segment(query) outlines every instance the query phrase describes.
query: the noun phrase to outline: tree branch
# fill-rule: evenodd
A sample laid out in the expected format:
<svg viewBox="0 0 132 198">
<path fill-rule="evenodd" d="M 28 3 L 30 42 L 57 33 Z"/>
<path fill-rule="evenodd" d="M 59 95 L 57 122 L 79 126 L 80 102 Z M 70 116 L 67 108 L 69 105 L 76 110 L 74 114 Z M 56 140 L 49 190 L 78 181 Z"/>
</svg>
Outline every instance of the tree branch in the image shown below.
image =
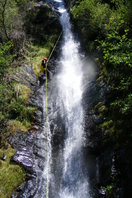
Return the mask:
<svg viewBox="0 0 132 198">
<path fill-rule="evenodd" d="M 9 39 L 6 28 L 5 19 L 5 13 L 7 2 L 9 0 L 4 0 L 3 4 L 1 3 L 3 9 L 1 14 L 2 16 L 2 23 L 5 35 L 8 41 Z"/>
</svg>

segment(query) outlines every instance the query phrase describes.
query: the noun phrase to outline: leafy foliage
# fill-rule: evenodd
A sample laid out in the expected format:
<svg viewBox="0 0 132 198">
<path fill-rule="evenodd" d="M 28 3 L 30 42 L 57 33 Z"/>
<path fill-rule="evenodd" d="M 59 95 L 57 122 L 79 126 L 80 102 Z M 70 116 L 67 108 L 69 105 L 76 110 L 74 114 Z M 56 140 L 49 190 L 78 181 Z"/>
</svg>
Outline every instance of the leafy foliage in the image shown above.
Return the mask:
<svg viewBox="0 0 132 198">
<path fill-rule="evenodd" d="M 124 138 L 126 128 L 130 128 L 131 125 L 126 123 L 128 118 L 130 123 L 130 117 L 132 109 L 131 102 L 131 97 L 132 79 L 131 75 L 132 71 L 132 40 L 130 36 L 131 34 L 131 25 L 129 19 L 131 15 L 129 11 L 131 5 L 130 1 L 127 2 L 123 0 L 119 1 L 117 0 L 105 1 L 105 0 L 101 2 L 93 0 L 91 1 L 87 0 L 83 0 L 76 3 L 78 4 L 74 3 L 71 12 L 76 25 L 82 35 L 85 42 L 86 49 L 89 50 L 93 49 L 94 51 L 97 45 L 97 50 L 102 52 L 103 58 L 102 60 L 99 56 L 100 62 L 100 72 L 99 79 L 104 81 L 106 89 L 106 100 L 105 109 L 104 106 L 99 108 L 99 114 L 106 117 L 106 121 L 101 124 L 103 131 L 105 127 L 109 131 L 114 130 L 117 135 L 119 128 L 119 134 L 117 137 L 117 141 L 121 141 L 121 131 Z M 126 138 L 126 142 L 128 142 L 129 136 L 129 134 Z M 125 142 L 118 142 L 121 147 L 121 143 L 125 144 Z M 91 43 L 93 43 L 91 49 L 90 47 Z M 111 121 L 113 126 L 111 127 Z M 81 18 L 81 23 L 79 22 Z"/>
<path fill-rule="evenodd" d="M 90 50 L 92 45 L 92 48 L 94 47 L 94 39 L 98 38 L 96 37 L 102 35 L 102 37 L 105 33 L 104 28 L 105 25 L 108 21 L 111 11 L 109 5 L 105 3 L 106 4 L 101 4 L 100 1 L 91 0 L 93 1 L 88 0 L 84 0 L 82 1 L 78 1 L 80 2 L 71 9 L 72 17 L 75 22 L 75 24 L 80 32 L 82 36 L 82 39 L 85 44 L 84 46 L 85 46 L 87 50 Z M 92 44 L 92 42 L 93 43 L 93 47 Z"/>
<path fill-rule="evenodd" d="M 13 43 L 10 41 L 4 44 L 0 44 L 0 83 L 1 81 L 5 76 L 5 75 L 8 70 L 11 63 L 13 59 L 14 55 L 11 54 L 11 50 L 13 46 Z"/>
<path fill-rule="evenodd" d="M 128 36 L 129 30 L 125 22 L 120 16 L 116 17 L 116 18 L 112 16 L 109 20 L 109 25 L 106 26 L 107 32 L 108 30 L 107 37 L 105 38 L 106 39 L 100 42 L 100 43 L 102 47 L 104 55 L 104 59 L 109 63 L 115 65 L 119 65 L 124 64 L 130 67 L 132 67 L 131 61 L 132 55 L 131 48 L 132 50 L 132 38 L 131 40 Z"/>
<path fill-rule="evenodd" d="M 83 42 L 87 51 L 92 51 L 96 52 L 98 59 L 98 63 L 100 66 L 99 70 L 98 82 L 102 85 L 101 90 L 103 89 L 103 97 L 101 96 L 99 103 L 95 107 L 95 111 L 98 115 L 100 119 L 100 132 L 102 136 L 102 142 L 103 148 L 108 151 L 110 145 L 116 152 L 118 151 L 118 158 L 120 165 L 120 169 L 122 166 L 122 173 L 121 171 L 123 185 L 124 189 L 124 197 L 129 197 L 129 192 L 131 188 L 126 173 L 129 175 L 131 174 L 130 168 L 132 164 L 131 151 L 132 133 L 131 135 L 132 123 L 132 58 L 132 40 L 131 35 L 132 31 L 131 26 L 132 28 L 132 14 L 130 10 L 132 10 L 132 1 L 130 0 L 127 1 L 123 0 L 106 0 L 100 1 L 96 0 L 79 0 L 77 4 L 73 1 L 73 7 L 71 10 L 72 16 L 76 26 L 81 34 Z M 114 184 L 108 182 L 106 189 L 107 197 L 118 197 L 114 194 L 115 190 L 112 185 Z M 124 156 L 120 154 L 122 151 L 128 155 L 129 163 Z M 117 185 L 117 180 L 115 182 Z"/>
<path fill-rule="evenodd" d="M 114 16 L 116 15 L 112 15 L 109 20 L 109 24 L 105 27 L 107 31 L 106 35 L 105 40 L 100 41 L 100 45 L 99 48 L 101 47 L 103 52 L 104 62 L 103 64 L 106 69 L 104 71 L 108 71 L 103 74 L 105 76 L 107 80 L 105 82 L 108 87 L 109 85 L 109 94 L 106 96 L 107 100 L 107 104 L 109 107 L 110 115 L 112 119 L 114 122 L 115 130 L 117 134 L 117 141 L 119 145 L 128 143 L 128 137 L 130 143 L 131 139 L 131 135 L 129 134 L 128 133 L 126 137 L 125 134 L 126 129 L 130 129 L 131 125 L 126 119 L 126 116 L 129 120 L 131 117 L 132 110 L 131 95 L 132 79 L 131 75 L 132 71 L 132 40 L 129 36 L 129 28 L 127 25 L 126 21 L 120 15 Z M 120 138 L 122 137 L 125 138 L 125 139 Z"/>
</svg>

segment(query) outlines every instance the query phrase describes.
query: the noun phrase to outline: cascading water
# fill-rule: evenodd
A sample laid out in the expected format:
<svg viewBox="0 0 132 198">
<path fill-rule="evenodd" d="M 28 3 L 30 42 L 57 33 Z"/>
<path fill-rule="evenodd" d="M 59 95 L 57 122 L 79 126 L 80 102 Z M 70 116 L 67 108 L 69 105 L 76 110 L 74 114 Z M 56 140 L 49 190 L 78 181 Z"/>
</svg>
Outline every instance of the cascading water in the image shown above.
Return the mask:
<svg viewBox="0 0 132 198">
<path fill-rule="evenodd" d="M 83 166 L 83 159 L 82 145 L 84 136 L 83 123 L 83 108 L 81 103 L 82 101 L 82 82 L 83 78 L 81 56 L 78 51 L 79 45 L 74 39 L 71 30 L 69 15 L 67 11 L 64 6 L 64 2 L 60 0 L 54 0 L 59 3 L 58 9 L 60 13 L 60 21 L 62 25 L 63 29 L 63 40 L 62 53 L 61 58 L 59 62 L 60 72 L 57 78 L 57 83 L 59 90 L 59 102 L 62 106 L 61 107 L 62 114 L 65 114 L 65 128 L 66 134 L 63 151 L 62 153 L 63 157 L 62 174 L 62 183 L 61 181 L 58 197 L 63 198 L 90 198 L 88 178 L 86 174 L 85 170 Z"/>
<path fill-rule="evenodd" d="M 49 2 L 53 3 L 59 11 L 60 15 L 60 21 L 62 26 L 63 32 L 63 36 L 61 54 L 60 59 L 58 62 L 58 73 L 48 84 L 48 115 L 49 119 L 48 128 L 49 139 L 48 146 L 48 157 L 49 163 L 46 162 L 47 151 L 45 147 L 46 143 L 46 128 L 45 124 L 46 120 L 45 113 L 46 115 L 45 108 L 46 110 L 45 101 L 45 95 L 43 94 L 43 108 L 44 112 L 43 129 L 42 133 L 38 135 L 36 143 L 39 150 L 39 156 L 45 160 L 36 160 L 37 178 L 38 179 L 37 184 L 38 185 L 34 198 L 45 198 L 46 196 L 47 174 L 47 170 L 49 175 L 48 179 L 49 187 L 49 198 L 91 198 L 90 191 L 90 187 L 88 179 L 89 178 L 88 171 L 86 167 L 85 158 L 83 150 L 84 136 L 84 115 L 82 103 L 83 87 L 82 89 L 83 73 L 83 65 L 81 59 L 82 56 L 79 52 L 79 43 L 75 41 L 72 33 L 69 15 L 65 8 L 63 0 L 49 0 Z M 61 127 L 61 133 L 63 133 L 63 137 L 61 145 L 57 150 L 52 147 L 51 140 L 54 132 L 51 128 L 52 123 L 58 132 L 58 127 L 60 123 L 63 123 L 63 128 Z M 45 85 L 41 87 L 41 93 L 46 93 L 45 92 Z"/>
<path fill-rule="evenodd" d="M 95 76 L 95 73 L 89 62 L 84 61 L 81 60 L 83 56 L 79 52 L 79 43 L 75 41 L 74 37 L 72 33 L 69 15 L 65 8 L 63 0 L 46 0 L 51 3 L 52 3 L 56 10 L 58 9 L 63 32 L 63 37 L 61 41 L 61 52 L 58 63 L 54 62 L 55 67 L 57 72 L 56 73 L 51 80 L 36 87 L 35 91 L 31 99 L 32 104 L 39 107 L 36 113 L 36 125 L 34 128 L 36 133 L 30 132 L 26 135 L 14 136 L 14 140 L 11 140 L 14 147 L 19 149 L 16 154 L 15 158 L 23 164 L 30 173 L 28 180 L 21 185 L 12 197 L 17 197 L 26 198 L 30 197 L 37 198 L 91 198 L 95 197 L 96 179 L 99 183 L 99 163 L 97 158 L 95 162 L 95 156 L 92 156 L 88 149 L 87 145 L 94 146 L 91 142 L 86 141 L 85 135 L 89 136 L 94 133 L 93 126 L 88 112 L 91 110 L 90 102 L 95 97 L 94 90 L 92 96 L 91 91 L 94 87 L 90 85 Z M 102 188 L 100 193 L 105 194 L 104 189 Z M 90 126 L 93 133 L 90 134 Z M 20 140 L 20 145 L 16 142 Z"/>
</svg>

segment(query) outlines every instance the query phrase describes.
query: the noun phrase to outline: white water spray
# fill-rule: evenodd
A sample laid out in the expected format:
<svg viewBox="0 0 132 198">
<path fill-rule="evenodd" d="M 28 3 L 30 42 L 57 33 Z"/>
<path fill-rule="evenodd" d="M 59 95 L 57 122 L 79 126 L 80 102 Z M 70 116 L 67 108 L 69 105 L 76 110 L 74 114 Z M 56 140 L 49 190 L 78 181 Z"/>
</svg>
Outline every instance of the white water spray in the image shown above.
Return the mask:
<svg viewBox="0 0 132 198">
<path fill-rule="evenodd" d="M 59 63 L 61 72 L 58 76 L 58 82 L 59 92 L 60 104 L 63 104 L 63 114 L 65 111 L 66 117 L 65 115 L 66 138 L 63 151 L 63 178 L 59 195 L 60 198 L 90 198 L 89 191 L 89 186 L 88 179 L 85 174 L 84 176 L 82 161 L 83 156 L 82 149 L 83 136 L 84 132 L 83 127 L 83 110 L 81 102 L 82 98 L 82 83 L 83 77 L 81 56 L 78 51 L 79 47 L 79 43 L 74 40 L 71 30 L 70 20 L 69 19 L 69 15 L 65 9 L 63 1 L 59 0 L 60 4 L 59 9 L 61 14 L 60 19 L 63 29 L 63 40 L 62 53 L 61 58 Z"/>
</svg>

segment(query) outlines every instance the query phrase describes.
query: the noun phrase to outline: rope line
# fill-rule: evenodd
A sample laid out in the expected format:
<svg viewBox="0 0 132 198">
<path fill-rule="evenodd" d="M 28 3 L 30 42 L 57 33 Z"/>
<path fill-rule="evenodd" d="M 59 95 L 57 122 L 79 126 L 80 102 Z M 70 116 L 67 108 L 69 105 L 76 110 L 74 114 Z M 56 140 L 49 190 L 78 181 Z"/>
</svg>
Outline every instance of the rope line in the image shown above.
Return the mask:
<svg viewBox="0 0 132 198">
<path fill-rule="evenodd" d="M 46 181 L 47 179 L 46 184 L 46 198 L 49 198 L 49 147 L 48 142 L 49 144 L 49 139 L 48 135 L 49 136 L 48 121 L 48 101 L 47 96 L 48 86 L 47 71 L 48 62 L 47 61 L 46 66 L 46 86 L 45 84 L 46 88 L 46 145 L 47 155 L 46 153 L 47 161 L 47 176 Z M 59 41 L 61 37 L 62 33 L 63 32 L 61 32 L 52 50 L 48 59 L 48 60 L 49 61 Z"/>
<path fill-rule="evenodd" d="M 48 65 L 49 60 L 50 60 L 53 53 L 61 37 L 62 33 L 62 30 L 55 44 L 54 45 L 52 50 L 49 56 L 47 64 Z M 46 66 L 46 68 L 47 68 L 47 67 Z"/>
<path fill-rule="evenodd" d="M 46 198 L 50 197 L 49 196 L 49 153 L 48 138 L 49 133 L 48 130 L 48 107 L 47 92 L 47 82 L 48 84 L 47 79 L 47 69 L 46 71 L 46 139 L 47 139 L 46 143 L 47 157 L 47 175 L 46 190 Z"/>
</svg>

